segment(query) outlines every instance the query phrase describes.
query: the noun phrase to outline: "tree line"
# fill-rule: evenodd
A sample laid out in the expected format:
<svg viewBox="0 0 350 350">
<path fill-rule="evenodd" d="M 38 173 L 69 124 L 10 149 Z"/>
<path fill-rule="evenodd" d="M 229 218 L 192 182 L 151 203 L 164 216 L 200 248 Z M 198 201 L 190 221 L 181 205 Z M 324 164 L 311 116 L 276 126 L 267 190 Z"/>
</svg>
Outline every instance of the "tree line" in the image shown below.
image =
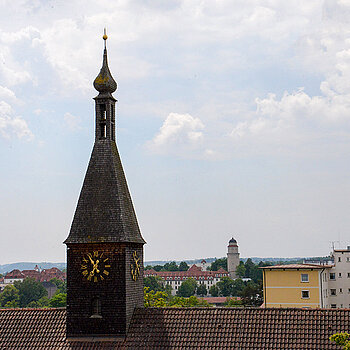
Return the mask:
<svg viewBox="0 0 350 350">
<path fill-rule="evenodd" d="M 66 306 L 66 282 L 55 278 L 49 281 L 56 285 L 57 289 L 54 295 L 49 300 L 47 291 L 39 281 L 38 283 L 35 279 L 27 277 L 22 281 L 15 281 L 13 285 L 7 285 L 0 295 L 0 306 L 6 308 L 15 308 L 19 307 L 23 308 L 52 307 L 62 307 Z"/>
</svg>

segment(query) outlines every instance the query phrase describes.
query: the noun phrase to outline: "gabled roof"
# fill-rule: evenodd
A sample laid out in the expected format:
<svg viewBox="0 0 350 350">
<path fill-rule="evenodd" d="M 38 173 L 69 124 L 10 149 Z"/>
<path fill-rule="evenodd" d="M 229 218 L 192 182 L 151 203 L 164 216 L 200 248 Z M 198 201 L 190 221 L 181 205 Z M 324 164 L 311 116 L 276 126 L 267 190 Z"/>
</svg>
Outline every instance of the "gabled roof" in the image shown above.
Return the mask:
<svg viewBox="0 0 350 350">
<path fill-rule="evenodd" d="M 69 235 L 65 243 L 117 242 L 144 243 L 137 221 L 122 165 L 115 142 L 110 140 L 97 140 L 94 146 L 81 192 Z"/>
<path fill-rule="evenodd" d="M 0 349 L 16 349 L 20 350 L 35 349 L 52 349 L 56 350 L 77 349 L 146 349 L 150 350 L 159 349 L 204 349 L 265 350 L 292 350 L 296 349 L 309 350 L 334 350 L 339 349 L 334 343 L 329 342 L 329 336 L 337 332 L 350 330 L 350 311 L 345 309 L 290 309 L 222 308 L 139 308 L 134 311 L 127 337 L 114 342 L 70 342 L 65 339 L 66 309 L 0 309 Z"/>
</svg>

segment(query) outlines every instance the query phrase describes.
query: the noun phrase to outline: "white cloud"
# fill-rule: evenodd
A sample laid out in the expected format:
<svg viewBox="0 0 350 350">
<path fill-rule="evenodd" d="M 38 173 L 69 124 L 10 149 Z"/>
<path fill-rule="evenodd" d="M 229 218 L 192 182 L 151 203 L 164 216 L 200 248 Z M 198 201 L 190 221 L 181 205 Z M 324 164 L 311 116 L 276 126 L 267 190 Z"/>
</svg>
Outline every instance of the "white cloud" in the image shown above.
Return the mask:
<svg viewBox="0 0 350 350">
<path fill-rule="evenodd" d="M 18 116 L 13 116 L 14 112 L 12 108 L 9 104 L 4 101 L 0 101 L 0 135 L 5 138 L 9 138 L 14 135 L 20 139 L 25 139 L 31 141 L 34 137 L 33 133 L 30 130 L 28 126 L 26 121 L 22 118 Z"/>
<path fill-rule="evenodd" d="M 203 130 L 205 126 L 199 118 L 194 117 L 189 114 L 180 114 L 171 112 L 167 117 L 160 129 L 158 133 L 148 145 L 153 152 L 163 154 L 163 153 L 180 154 L 184 154 L 188 151 L 194 151 L 200 148 L 204 137 L 202 130 Z"/>
<path fill-rule="evenodd" d="M 81 128 L 80 123 L 81 125 L 81 118 L 78 116 L 72 115 L 72 114 L 68 112 L 64 114 L 64 121 L 67 127 L 71 130 L 77 130 Z"/>
</svg>

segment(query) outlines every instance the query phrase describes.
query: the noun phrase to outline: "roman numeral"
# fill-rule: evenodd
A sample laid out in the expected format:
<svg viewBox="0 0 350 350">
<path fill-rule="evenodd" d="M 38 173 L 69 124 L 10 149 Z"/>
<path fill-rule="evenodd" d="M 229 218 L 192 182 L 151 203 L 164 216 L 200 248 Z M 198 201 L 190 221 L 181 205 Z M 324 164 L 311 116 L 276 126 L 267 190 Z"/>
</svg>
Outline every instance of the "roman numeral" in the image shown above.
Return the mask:
<svg viewBox="0 0 350 350">
<path fill-rule="evenodd" d="M 106 270 L 105 270 L 102 272 L 106 275 L 109 275 L 109 272 Z"/>
</svg>

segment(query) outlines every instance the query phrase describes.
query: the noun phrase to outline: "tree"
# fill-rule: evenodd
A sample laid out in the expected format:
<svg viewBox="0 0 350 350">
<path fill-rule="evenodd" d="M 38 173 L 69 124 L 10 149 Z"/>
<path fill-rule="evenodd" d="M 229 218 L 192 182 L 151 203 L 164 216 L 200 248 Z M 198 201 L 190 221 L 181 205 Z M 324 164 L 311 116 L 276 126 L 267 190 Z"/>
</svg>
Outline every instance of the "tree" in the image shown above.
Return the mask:
<svg viewBox="0 0 350 350">
<path fill-rule="evenodd" d="M 4 289 L 4 290 L 0 295 L 0 306 L 9 307 L 18 307 L 19 305 L 19 291 L 15 286 L 11 285 L 7 285 Z"/>
<path fill-rule="evenodd" d="M 342 346 L 343 350 L 350 350 L 350 342 L 349 337 L 350 339 L 350 334 L 346 332 L 340 332 L 342 333 L 337 333 L 332 335 L 329 339 L 337 344 L 337 345 Z"/>
<path fill-rule="evenodd" d="M 181 297 L 189 297 L 194 295 L 197 288 L 197 282 L 192 278 L 188 278 L 190 279 L 185 280 L 180 286 L 177 292 L 177 295 Z"/>
<path fill-rule="evenodd" d="M 232 283 L 232 288 L 231 293 L 232 291 L 232 296 L 241 296 L 242 292 L 246 286 L 242 279 L 234 279 Z"/>
<path fill-rule="evenodd" d="M 232 298 L 227 298 L 225 303 L 224 304 L 225 307 L 243 307 L 243 304 L 241 300 L 239 300 Z"/>
<path fill-rule="evenodd" d="M 221 259 L 216 259 L 211 265 L 210 270 L 213 271 L 218 271 L 220 268 L 221 267 L 227 271 L 227 258 L 219 258 Z"/>
<path fill-rule="evenodd" d="M 204 284 L 200 284 L 197 288 L 197 292 L 196 290 L 197 295 L 198 295 L 202 296 L 207 295 L 207 289 L 205 285 Z"/>
<path fill-rule="evenodd" d="M 37 301 L 44 296 L 47 296 L 47 292 L 46 290 L 40 282 L 35 281 L 35 279 L 31 278 L 27 278 L 22 281 L 23 282 L 19 281 L 14 282 L 14 286 L 18 289 L 19 293 L 19 303 L 20 307 L 26 307 L 29 303 L 33 301 Z"/>
<path fill-rule="evenodd" d="M 150 291 L 164 291 L 164 287 L 162 283 L 161 278 L 157 276 L 149 276 L 144 278 L 144 286 L 149 288 Z"/>
<path fill-rule="evenodd" d="M 263 302 L 263 298 L 262 283 L 257 284 L 257 283 L 250 281 L 243 290 L 241 295 L 242 297 L 242 302 L 244 305 L 251 306 L 260 306 Z"/>
<path fill-rule="evenodd" d="M 238 266 L 237 265 L 236 272 L 237 276 L 241 277 L 239 278 L 244 278 L 245 276 L 246 271 L 244 262 L 242 261 L 241 260 Z"/>
<path fill-rule="evenodd" d="M 162 291 L 158 291 L 156 292 L 152 290 L 149 289 L 149 287 L 144 287 L 144 306 L 147 307 L 163 307 L 167 306 L 167 301 L 169 297 L 166 293 Z"/>
<path fill-rule="evenodd" d="M 169 263 L 167 263 L 163 266 L 162 270 L 167 271 L 178 271 L 178 267 L 175 261 Z"/>
<path fill-rule="evenodd" d="M 210 287 L 209 292 L 212 295 L 210 296 L 217 297 L 219 294 L 219 288 L 215 285 L 214 285 Z"/>
<path fill-rule="evenodd" d="M 176 307 L 211 307 L 211 305 L 205 300 L 201 300 L 194 296 L 190 296 L 189 298 L 179 297 L 180 296 L 175 296 L 169 300 L 167 306 Z"/>
<path fill-rule="evenodd" d="M 56 294 L 63 293 L 67 293 L 67 286 L 66 281 L 63 281 L 56 278 L 54 278 L 50 280 L 50 282 L 56 285 L 57 289 L 55 293 Z"/>
<path fill-rule="evenodd" d="M 58 293 L 60 294 L 55 294 L 49 301 L 49 306 L 52 307 L 64 307 L 66 306 L 66 302 L 67 296 L 65 293 Z"/>
<path fill-rule="evenodd" d="M 220 295 L 225 296 L 231 296 L 233 292 L 232 288 L 233 286 L 233 281 L 231 278 L 227 277 L 224 277 L 216 284 L 219 289 L 220 293 Z"/>
<path fill-rule="evenodd" d="M 153 266 L 153 269 L 157 272 L 161 271 L 163 268 L 163 266 L 161 265 L 157 265 Z"/>
<path fill-rule="evenodd" d="M 178 270 L 181 271 L 187 271 L 189 268 L 189 266 L 186 262 L 182 261 L 179 265 L 179 266 Z"/>
</svg>

